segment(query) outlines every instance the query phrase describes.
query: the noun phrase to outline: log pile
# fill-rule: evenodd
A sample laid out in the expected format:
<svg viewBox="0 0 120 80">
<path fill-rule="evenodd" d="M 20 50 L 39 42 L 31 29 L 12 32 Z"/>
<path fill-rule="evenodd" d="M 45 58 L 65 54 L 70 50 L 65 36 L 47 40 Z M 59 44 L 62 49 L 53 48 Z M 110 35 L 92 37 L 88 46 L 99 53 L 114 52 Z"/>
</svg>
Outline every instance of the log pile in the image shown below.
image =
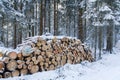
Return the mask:
<svg viewBox="0 0 120 80">
<path fill-rule="evenodd" d="M 24 75 L 31 74 L 38 72 L 45 71 L 53 70 L 57 68 L 66 64 L 66 63 L 75 64 L 80 63 L 82 61 L 87 60 L 91 62 L 93 61 L 92 54 L 91 56 L 91 51 L 87 48 L 84 47 L 86 46 L 82 44 L 80 40 L 76 39 L 68 38 L 69 37 L 64 37 L 60 39 L 58 39 L 55 37 L 52 39 L 44 39 L 40 37 L 38 37 L 37 36 L 36 41 L 32 41 L 31 39 L 26 40 L 27 44 L 28 47 L 26 49 L 26 46 L 22 44 L 18 47 L 22 46 L 21 51 L 18 53 L 17 53 L 13 51 L 8 53 L 9 54 L 4 55 L 3 59 L 0 62 L 0 78 L 6 78 L 11 77 Z M 27 41 L 29 40 L 29 42 Z M 2 57 L 2 54 L 1 55 Z"/>
</svg>

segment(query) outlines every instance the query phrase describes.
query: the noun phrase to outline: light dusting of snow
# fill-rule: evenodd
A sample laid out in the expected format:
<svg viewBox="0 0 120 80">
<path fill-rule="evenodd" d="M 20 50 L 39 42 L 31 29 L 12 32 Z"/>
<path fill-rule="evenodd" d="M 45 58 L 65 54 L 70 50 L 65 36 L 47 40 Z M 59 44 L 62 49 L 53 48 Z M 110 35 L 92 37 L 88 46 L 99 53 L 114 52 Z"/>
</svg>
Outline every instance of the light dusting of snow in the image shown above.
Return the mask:
<svg viewBox="0 0 120 80">
<path fill-rule="evenodd" d="M 14 14 L 21 17 L 24 17 L 25 15 L 17 11 L 16 10 Z"/>
<path fill-rule="evenodd" d="M 108 11 L 111 12 L 112 11 L 109 7 L 105 5 L 106 6 L 103 6 L 98 10 L 102 12 Z"/>
<path fill-rule="evenodd" d="M 89 2 L 95 2 L 97 0 L 89 0 Z"/>
<path fill-rule="evenodd" d="M 110 14 L 106 14 L 104 18 L 104 20 L 112 20 L 116 18 L 114 16 Z"/>
<path fill-rule="evenodd" d="M 116 25 L 120 25 L 120 22 L 119 22 L 115 20 L 114 21 L 115 26 Z"/>
<path fill-rule="evenodd" d="M 98 21 L 97 22 L 93 22 L 94 27 L 95 26 L 99 26 L 98 27 L 103 25 Z"/>
</svg>

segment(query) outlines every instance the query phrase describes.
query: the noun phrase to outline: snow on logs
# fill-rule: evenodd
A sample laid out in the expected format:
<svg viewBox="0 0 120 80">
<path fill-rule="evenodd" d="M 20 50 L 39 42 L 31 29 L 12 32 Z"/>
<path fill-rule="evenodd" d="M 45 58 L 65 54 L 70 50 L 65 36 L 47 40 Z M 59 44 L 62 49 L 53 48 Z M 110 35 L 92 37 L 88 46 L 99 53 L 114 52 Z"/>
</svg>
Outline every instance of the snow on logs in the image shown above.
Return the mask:
<svg viewBox="0 0 120 80">
<path fill-rule="evenodd" d="M 49 38 L 44 39 L 41 37 L 37 37 L 34 39 L 35 38 L 30 38 L 26 39 L 26 40 L 23 44 L 19 45 L 20 52 L 18 53 L 17 53 L 14 51 L 9 52 L 8 54 L 3 56 L 2 52 L 1 54 L 0 52 L 0 57 L 2 57 L 2 60 L 0 62 L 0 78 L 5 78 L 19 76 L 23 75 L 32 74 L 37 72 L 53 70 L 57 68 L 66 64 L 66 63 L 75 64 L 80 63 L 82 61 L 87 60 L 91 62 L 93 61 L 93 57 L 92 57 L 90 49 L 86 48 L 85 45 L 82 44 L 80 40 L 66 37 L 60 38 L 58 38 L 54 37 L 53 39 L 49 39 Z"/>
</svg>

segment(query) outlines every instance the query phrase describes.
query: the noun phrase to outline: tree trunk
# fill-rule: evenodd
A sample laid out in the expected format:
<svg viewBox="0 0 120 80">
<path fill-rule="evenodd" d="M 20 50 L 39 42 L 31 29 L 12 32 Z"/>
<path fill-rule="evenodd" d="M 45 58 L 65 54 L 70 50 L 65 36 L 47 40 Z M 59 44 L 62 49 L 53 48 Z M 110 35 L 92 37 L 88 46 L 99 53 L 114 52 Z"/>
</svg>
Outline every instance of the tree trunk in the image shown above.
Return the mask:
<svg viewBox="0 0 120 80">
<path fill-rule="evenodd" d="M 83 26 L 82 17 L 83 13 L 83 9 L 81 8 L 79 8 L 79 15 L 78 28 L 78 39 L 80 39 L 83 43 L 84 41 L 84 33 L 83 28 L 84 30 Z"/>
<path fill-rule="evenodd" d="M 95 29 L 94 36 L 95 34 L 94 40 L 95 38 L 94 46 L 94 50 L 95 50 L 94 54 L 94 58 L 96 61 L 96 54 L 97 50 L 96 52 L 97 48 L 97 27 L 95 25 Z"/>
<path fill-rule="evenodd" d="M 14 47 L 15 49 L 17 45 L 17 36 L 16 32 L 17 34 L 17 29 L 16 18 L 14 20 L 14 43 L 13 41 L 14 45 L 13 43 Z"/>
<path fill-rule="evenodd" d="M 102 45 L 102 27 L 100 25 L 99 30 L 99 46 L 98 44 L 99 52 L 99 59 L 101 59 L 101 55 Z"/>
<path fill-rule="evenodd" d="M 51 30 L 50 31 L 51 27 L 50 29 L 51 25 L 50 23 L 51 13 L 51 7 L 50 9 L 51 4 L 51 0 L 47 0 L 49 1 L 48 4 L 49 9 L 48 14 L 48 22 L 49 34 Z"/>
<path fill-rule="evenodd" d="M 57 0 L 54 0 L 54 35 L 57 35 L 58 31 L 58 26 L 57 13 Z"/>
<path fill-rule="evenodd" d="M 39 35 L 42 35 L 43 33 L 43 0 L 41 0 L 40 9 L 40 30 Z"/>
<path fill-rule="evenodd" d="M 106 50 L 111 53 L 112 53 L 113 43 L 113 27 L 112 23 L 114 22 L 110 21 L 109 23 L 111 24 L 108 26 L 107 27 L 107 43 Z"/>
</svg>

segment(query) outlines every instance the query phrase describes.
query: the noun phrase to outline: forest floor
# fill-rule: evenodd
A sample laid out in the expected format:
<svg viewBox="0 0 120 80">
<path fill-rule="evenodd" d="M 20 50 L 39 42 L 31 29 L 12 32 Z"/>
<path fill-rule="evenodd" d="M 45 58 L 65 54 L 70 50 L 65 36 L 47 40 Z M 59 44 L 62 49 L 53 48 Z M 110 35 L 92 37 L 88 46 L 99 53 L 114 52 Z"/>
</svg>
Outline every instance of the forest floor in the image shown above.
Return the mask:
<svg viewBox="0 0 120 80">
<path fill-rule="evenodd" d="M 118 48 L 114 48 L 114 54 L 107 54 L 107 53 L 102 56 L 102 59 L 95 62 L 90 63 L 86 61 L 85 61 L 80 64 L 70 65 L 72 64 L 67 64 L 64 66 L 55 70 L 40 72 L 36 73 L 32 75 L 28 75 L 24 76 L 11 78 L 5 79 L 0 79 L 1 80 L 120 80 L 120 45 Z"/>
</svg>

